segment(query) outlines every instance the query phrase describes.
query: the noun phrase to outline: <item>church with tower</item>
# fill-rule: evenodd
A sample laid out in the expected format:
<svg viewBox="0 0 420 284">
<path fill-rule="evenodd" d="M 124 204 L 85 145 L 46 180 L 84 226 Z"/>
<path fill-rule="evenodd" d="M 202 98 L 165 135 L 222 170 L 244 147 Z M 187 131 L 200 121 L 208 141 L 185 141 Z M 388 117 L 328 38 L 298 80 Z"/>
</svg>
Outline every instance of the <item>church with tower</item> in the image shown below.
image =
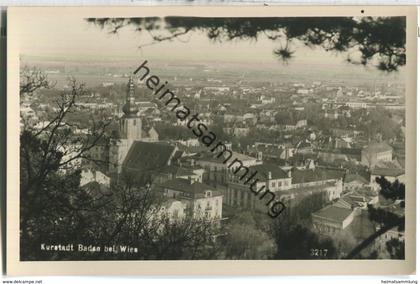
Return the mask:
<svg viewBox="0 0 420 284">
<path fill-rule="evenodd" d="M 111 139 L 109 147 L 109 173 L 121 173 L 122 165 L 130 149 L 135 141 L 151 142 L 155 142 L 159 141 L 158 133 L 156 131 L 153 127 L 146 129 L 143 125 L 141 117 L 138 114 L 139 110 L 135 102 L 135 91 L 133 79 L 131 76 L 127 86 L 126 101 L 122 109 L 123 113 L 119 120 L 119 139 Z"/>
</svg>

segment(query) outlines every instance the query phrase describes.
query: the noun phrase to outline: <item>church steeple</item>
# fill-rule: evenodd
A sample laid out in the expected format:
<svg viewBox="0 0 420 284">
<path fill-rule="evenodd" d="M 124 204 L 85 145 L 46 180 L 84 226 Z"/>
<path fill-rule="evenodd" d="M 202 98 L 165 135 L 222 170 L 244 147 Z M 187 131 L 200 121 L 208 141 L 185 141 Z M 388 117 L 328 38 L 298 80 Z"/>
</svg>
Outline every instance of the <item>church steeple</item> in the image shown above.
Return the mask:
<svg viewBox="0 0 420 284">
<path fill-rule="evenodd" d="M 135 92 L 134 88 L 134 84 L 132 76 L 130 76 L 127 87 L 126 102 L 122 109 L 125 115 L 125 116 L 130 117 L 137 116 L 138 110 L 137 106 L 135 104 L 135 98 L 134 96 Z"/>
<path fill-rule="evenodd" d="M 139 110 L 135 104 L 135 100 L 134 93 L 135 95 L 133 78 L 130 77 L 127 85 L 126 102 L 122 109 L 124 114 L 120 119 L 120 135 L 122 139 L 135 140 L 141 140 L 142 136 L 142 122 L 140 116 L 137 114 Z"/>
<path fill-rule="evenodd" d="M 109 167 L 110 165 L 109 171 L 113 173 L 121 173 L 123 163 L 126 158 L 129 151 L 135 140 L 136 141 L 143 141 L 142 136 L 142 119 L 138 114 L 139 110 L 135 104 L 135 92 L 133 78 L 130 76 L 127 87 L 126 97 L 126 101 L 122 109 L 124 113 L 119 120 L 119 128 L 120 138 L 114 144 L 110 146 L 110 150 L 109 159 L 110 160 Z"/>
</svg>

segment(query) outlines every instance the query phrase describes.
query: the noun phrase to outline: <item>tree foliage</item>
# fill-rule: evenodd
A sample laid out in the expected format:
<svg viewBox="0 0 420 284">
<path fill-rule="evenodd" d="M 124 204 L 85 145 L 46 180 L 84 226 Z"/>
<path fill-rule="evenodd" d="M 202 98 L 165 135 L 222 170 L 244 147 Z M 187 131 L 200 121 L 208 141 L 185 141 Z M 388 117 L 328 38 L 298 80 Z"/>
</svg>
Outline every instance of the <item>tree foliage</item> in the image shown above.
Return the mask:
<svg viewBox="0 0 420 284">
<path fill-rule="evenodd" d="M 401 241 L 397 239 L 393 238 L 386 243 L 387 250 L 392 260 L 393 259 L 405 259 L 405 241 Z"/>
<path fill-rule="evenodd" d="M 280 218 L 275 219 L 271 224 L 270 232 L 274 239 L 277 246 L 277 250 L 273 259 L 333 259 L 338 258 L 339 254 L 337 247 L 333 240 L 327 237 L 323 237 L 309 229 L 311 212 L 315 212 L 325 206 L 327 201 L 325 192 L 314 192 L 316 193 L 307 194 L 299 198 L 286 201 L 286 209 L 282 214 Z"/>
<path fill-rule="evenodd" d="M 56 83 L 53 83 L 49 80 L 47 75 L 38 68 L 30 67 L 25 65 L 20 71 L 20 95 L 32 95 L 36 90 L 45 89 L 49 89 L 54 87 Z"/>
<path fill-rule="evenodd" d="M 233 217 L 228 226 L 224 244 L 225 252 L 225 257 L 228 259 L 249 259 L 253 260 L 264 259 L 268 259 L 272 258 L 276 250 L 276 244 L 269 234 L 257 226 L 257 224 L 253 216 L 250 212 L 242 212 Z"/>
<path fill-rule="evenodd" d="M 71 87 L 70 91 L 60 92 L 55 102 L 56 111 L 52 114 L 52 119 L 45 125 L 40 128 L 35 129 L 27 125 L 22 129 L 20 137 L 20 216 L 21 238 L 21 256 L 30 258 L 34 251 L 39 251 L 39 245 L 41 241 L 49 240 L 52 234 L 50 229 L 60 235 L 71 235 L 71 233 L 59 232 L 59 228 L 71 228 L 81 217 L 80 213 L 87 209 L 92 210 L 93 199 L 88 196 L 79 186 L 80 172 L 75 166 L 80 159 L 89 159 L 88 153 L 103 136 L 105 132 L 106 122 L 102 122 L 92 125 L 92 138 L 74 136 L 71 130 L 72 126 L 66 119 L 69 113 L 77 111 L 77 98 L 85 92 L 84 85 L 78 83 L 73 78 L 70 82 Z M 45 88 L 51 88 L 52 84 L 48 80 L 47 76 L 37 69 L 23 68 L 20 85 L 21 97 L 33 95 L 35 91 Z"/>
<path fill-rule="evenodd" d="M 74 135 L 72 129 L 76 126 L 68 121 L 69 115 L 78 113 L 78 99 L 85 94 L 85 86 L 72 79 L 70 83 L 70 90 L 63 92 L 56 91 L 55 110 L 49 122 L 41 128 L 23 127 L 20 138 L 20 260 L 75 260 L 98 259 L 210 259 L 216 257 L 214 236 L 218 234 L 218 227 L 214 220 L 188 217 L 175 221 L 161 211 L 163 204 L 162 197 L 152 191 L 150 186 L 136 184 L 136 179 L 128 175 L 112 183 L 110 187 L 94 182 L 80 186 L 81 169 L 78 160 L 92 161 L 89 152 L 104 136 L 108 122 L 98 122 L 90 121 L 90 135 Z M 33 95 L 36 91 L 50 86 L 46 75 L 37 72 L 31 73 L 35 78 L 21 77 L 21 96 Z M 113 253 L 105 252 L 104 247 L 117 246 L 123 245 L 139 248 L 136 253 Z M 42 244 L 62 245 L 71 244 L 75 246 L 74 251 L 46 251 L 41 249 Z M 103 250 L 95 252 L 78 251 L 78 244 L 100 246 Z"/>
<path fill-rule="evenodd" d="M 287 61 L 293 57 L 298 42 L 309 47 L 317 46 L 327 51 L 346 52 L 350 63 L 365 65 L 372 62 L 380 70 L 391 72 L 406 64 L 406 43 L 405 32 L 406 26 L 404 17 L 363 17 L 359 18 L 351 17 L 281 17 L 227 18 L 221 17 L 215 18 L 170 16 L 162 18 L 156 17 L 134 18 L 90 18 L 86 20 L 113 34 L 117 33 L 123 28 L 128 26 L 134 28 L 135 32 L 149 34 L 153 41 L 149 43 L 142 43 L 139 47 L 166 41 L 171 41 L 175 39 L 183 40 L 183 36 L 193 32 L 204 32 L 210 40 L 216 42 L 222 42 L 240 40 L 257 41 L 262 37 L 275 42 L 279 45 L 272 53 L 282 60 Z"/>
<path fill-rule="evenodd" d="M 405 214 L 398 213 L 399 209 L 405 210 L 405 184 L 401 183 L 397 180 L 392 183 L 383 177 L 375 179 L 380 186 L 380 194 L 387 199 L 393 201 L 395 206 L 396 210 L 390 210 L 390 208 L 376 208 L 370 205 L 368 208 L 369 218 L 376 223 L 380 227 L 377 231 L 364 240 L 353 249 L 347 256 L 349 259 L 357 257 L 367 248 L 389 231 L 395 229 L 399 231 L 404 231 L 405 227 Z M 390 254 L 391 258 L 401 257 L 400 246 L 402 245 L 398 240 L 386 243 L 387 249 Z"/>
<path fill-rule="evenodd" d="M 338 252 L 332 240 L 328 238 L 322 238 L 317 234 L 303 226 L 299 225 L 294 225 L 287 230 L 277 229 L 278 233 L 276 234 L 277 252 L 275 256 L 276 259 L 333 259 L 337 258 Z M 313 253 L 315 249 L 316 253 Z"/>
</svg>

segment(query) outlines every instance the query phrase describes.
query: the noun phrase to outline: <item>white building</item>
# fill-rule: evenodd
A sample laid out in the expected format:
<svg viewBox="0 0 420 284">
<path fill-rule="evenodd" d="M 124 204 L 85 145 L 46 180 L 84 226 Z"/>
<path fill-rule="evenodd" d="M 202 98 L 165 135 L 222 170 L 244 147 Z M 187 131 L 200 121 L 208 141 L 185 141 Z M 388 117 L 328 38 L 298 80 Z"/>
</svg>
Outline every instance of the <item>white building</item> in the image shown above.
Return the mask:
<svg viewBox="0 0 420 284">
<path fill-rule="evenodd" d="M 222 216 L 222 210 L 223 194 L 214 188 L 205 184 L 186 179 L 176 178 L 157 185 L 156 184 L 156 189 L 160 191 L 165 197 L 181 201 L 186 204 L 183 212 L 184 216 L 191 216 L 195 218 L 205 218 L 219 220 Z"/>
</svg>

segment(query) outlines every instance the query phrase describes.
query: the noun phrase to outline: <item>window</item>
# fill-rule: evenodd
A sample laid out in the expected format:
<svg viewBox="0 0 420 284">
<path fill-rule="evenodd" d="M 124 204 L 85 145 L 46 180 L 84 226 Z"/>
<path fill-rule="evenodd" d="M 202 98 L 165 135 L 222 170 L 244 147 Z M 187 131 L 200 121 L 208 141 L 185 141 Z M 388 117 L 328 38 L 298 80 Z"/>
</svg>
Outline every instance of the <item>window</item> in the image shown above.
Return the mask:
<svg viewBox="0 0 420 284">
<path fill-rule="evenodd" d="M 136 120 L 133 120 L 133 124 L 135 127 L 136 123 Z"/>
<path fill-rule="evenodd" d="M 282 186 L 282 182 L 280 180 L 278 183 L 279 188 L 280 187 Z"/>
<path fill-rule="evenodd" d="M 271 184 L 271 188 L 272 186 L 274 189 L 275 185 L 275 182 L 272 182 Z"/>
</svg>

